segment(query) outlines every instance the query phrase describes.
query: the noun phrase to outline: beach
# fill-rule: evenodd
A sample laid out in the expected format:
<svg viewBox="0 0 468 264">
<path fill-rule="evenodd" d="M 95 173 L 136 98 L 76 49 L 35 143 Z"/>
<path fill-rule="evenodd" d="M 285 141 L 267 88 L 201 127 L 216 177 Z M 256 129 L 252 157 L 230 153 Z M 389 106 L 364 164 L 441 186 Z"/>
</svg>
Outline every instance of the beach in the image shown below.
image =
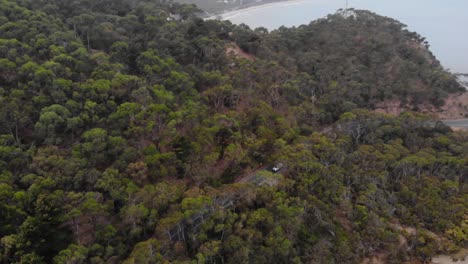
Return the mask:
<svg viewBox="0 0 468 264">
<path fill-rule="evenodd" d="M 285 0 L 283 1 L 260 3 L 254 5 L 250 5 L 233 10 L 229 10 L 223 13 L 211 15 L 205 18 L 206 20 L 213 19 L 230 20 L 234 18 L 256 12 L 261 9 L 264 10 L 264 9 L 284 7 L 289 6 L 302 4 L 307 3 L 312 1 L 310 0 Z"/>
</svg>

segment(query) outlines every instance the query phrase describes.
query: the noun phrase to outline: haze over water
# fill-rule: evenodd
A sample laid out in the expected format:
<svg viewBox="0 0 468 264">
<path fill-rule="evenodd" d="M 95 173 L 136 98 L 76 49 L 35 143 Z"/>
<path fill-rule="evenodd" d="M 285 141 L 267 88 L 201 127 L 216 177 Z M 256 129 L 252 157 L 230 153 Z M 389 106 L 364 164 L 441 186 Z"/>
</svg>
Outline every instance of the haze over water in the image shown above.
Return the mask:
<svg viewBox="0 0 468 264">
<path fill-rule="evenodd" d="M 454 72 L 461 72 L 468 73 L 468 0 L 349 0 L 349 8 L 366 9 L 381 15 L 392 17 L 407 25 L 409 30 L 414 31 L 427 38 L 431 46 L 431 50 L 440 61 L 444 67 Z M 340 8 L 345 8 L 345 0 L 302 0 L 289 3 L 281 3 L 256 7 L 224 14 L 223 18 L 228 19 L 237 24 L 244 23 L 253 28 L 264 27 L 272 30 L 284 26 L 290 27 L 308 23 L 313 20 L 324 17 L 328 14 L 333 13 Z"/>
</svg>

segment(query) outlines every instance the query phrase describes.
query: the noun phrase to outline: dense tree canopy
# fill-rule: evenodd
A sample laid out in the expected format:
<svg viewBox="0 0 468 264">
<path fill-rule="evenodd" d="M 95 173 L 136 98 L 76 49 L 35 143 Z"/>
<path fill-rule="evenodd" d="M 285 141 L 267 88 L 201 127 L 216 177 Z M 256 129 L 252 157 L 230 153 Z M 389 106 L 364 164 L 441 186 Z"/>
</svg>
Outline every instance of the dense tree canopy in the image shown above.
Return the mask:
<svg viewBox="0 0 468 264">
<path fill-rule="evenodd" d="M 438 252 L 454 252 L 467 245 L 468 207 L 468 135 L 430 121 L 429 117 L 415 113 L 405 113 L 396 118 L 372 112 L 376 103 L 389 99 L 397 99 L 416 105 L 422 101 L 439 106 L 446 95 L 462 90 L 455 77 L 444 70 L 430 52 L 424 38 L 407 30 L 399 22 L 365 11 L 356 11 L 350 16 L 339 13 L 297 28 L 281 28 L 274 32 L 218 21 L 204 21 L 196 17 L 198 8 L 162 0 L 0 0 L 0 263 L 157 263 L 167 261 L 179 263 L 357 263 L 376 254 L 396 263 L 411 259 L 427 260 Z M 235 206 L 227 210 L 217 210 L 194 232 L 187 232 L 185 242 L 169 243 L 167 231 L 177 223 L 202 210 L 216 197 L 233 192 L 240 193 Z M 287 164 L 278 183 L 257 188 L 236 182 L 242 175 L 279 160 Z M 228 54 L 228 47 L 239 48 L 237 55 Z"/>
</svg>

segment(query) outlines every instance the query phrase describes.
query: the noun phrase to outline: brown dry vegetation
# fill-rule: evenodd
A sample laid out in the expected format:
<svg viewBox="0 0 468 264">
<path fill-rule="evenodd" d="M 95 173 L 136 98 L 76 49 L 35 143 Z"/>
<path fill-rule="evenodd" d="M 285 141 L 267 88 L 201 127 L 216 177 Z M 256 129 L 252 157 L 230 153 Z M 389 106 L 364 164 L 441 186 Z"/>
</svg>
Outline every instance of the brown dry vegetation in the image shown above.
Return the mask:
<svg viewBox="0 0 468 264">
<path fill-rule="evenodd" d="M 226 47 L 226 54 L 229 56 L 231 56 L 239 58 L 243 58 L 251 61 L 255 60 L 255 57 L 252 55 L 247 53 L 240 48 L 236 43 L 232 42 L 230 42 Z"/>
</svg>

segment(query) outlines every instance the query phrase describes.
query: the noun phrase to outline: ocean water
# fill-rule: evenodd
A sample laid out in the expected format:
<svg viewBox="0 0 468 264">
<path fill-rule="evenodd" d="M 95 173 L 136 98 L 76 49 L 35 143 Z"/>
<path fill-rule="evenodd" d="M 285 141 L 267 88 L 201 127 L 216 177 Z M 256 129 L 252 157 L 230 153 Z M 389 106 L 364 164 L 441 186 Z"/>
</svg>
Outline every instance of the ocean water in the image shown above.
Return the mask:
<svg viewBox="0 0 468 264">
<path fill-rule="evenodd" d="M 455 73 L 459 72 L 468 73 L 468 0 L 349 0 L 349 8 L 366 9 L 382 15 L 394 18 L 407 25 L 409 30 L 415 31 L 426 38 L 431 46 L 431 50 L 441 62 L 444 67 Z M 284 26 L 290 27 L 308 23 L 313 20 L 324 17 L 328 14 L 336 12 L 340 8 L 346 7 L 346 0 L 299 0 L 296 1 L 260 6 L 238 11 L 229 12 L 222 15 L 222 19 L 227 19 L 237 24 L 244 23 L 252 28 L 263 27 L 272 30 Z"/>
</svg>

